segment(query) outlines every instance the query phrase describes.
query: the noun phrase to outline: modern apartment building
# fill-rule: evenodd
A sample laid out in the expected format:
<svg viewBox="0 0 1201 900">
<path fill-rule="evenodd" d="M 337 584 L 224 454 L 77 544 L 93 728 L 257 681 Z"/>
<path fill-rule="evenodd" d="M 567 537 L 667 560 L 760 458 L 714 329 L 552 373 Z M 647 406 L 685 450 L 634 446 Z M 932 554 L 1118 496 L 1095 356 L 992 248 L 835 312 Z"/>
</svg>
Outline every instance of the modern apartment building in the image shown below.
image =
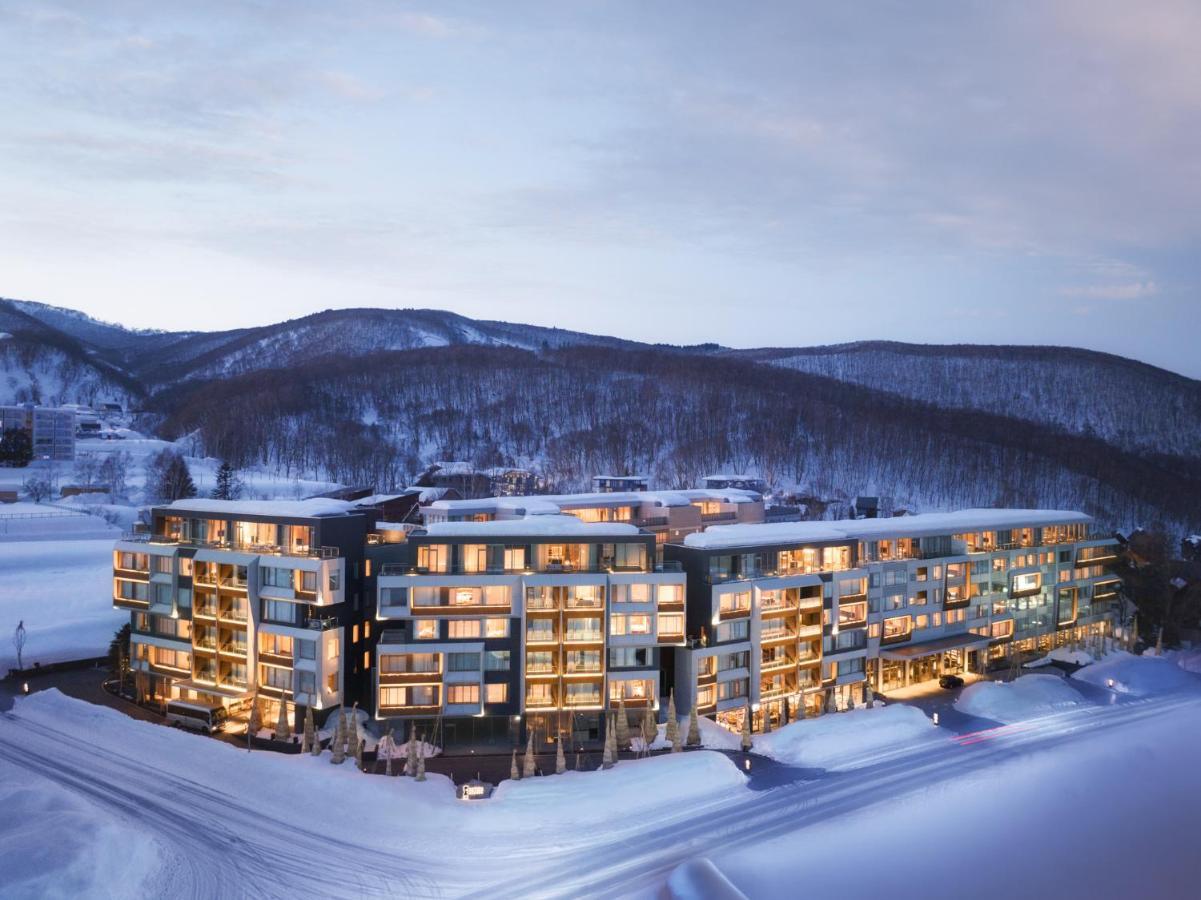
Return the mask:
<svg viewBox="0 0 1201 900">
<path fill-rule="evenodd" d="M 676 653 L 670 681 L 682 709 L 698 703 L 698 711 L 737 729 L 748 707 L 755 711 L 755 728 L 761 728 L 763 715 L 781 723 L 818 707 L 862 702 L 865 682 L 881 693 L 957 671 L 982 672 L 1015 654 L 1033 655 L 1087 634 L 1107 633 L 1115 622 L 1117 578 L 1105 570 L 1117 553 L 1113 539 L 1090 537 L 1088 515 L 1065 511 L 981 509 L 893 518 L 712 527 L 665 548 L 665 559 L 680 563 L 688 577 L 688 650 Z"/>
<path fill-rule="evenodd" d="M 406 731 L 411 724 L 445 744 L 513 745 L 532 732 L 544 741 L 563 735 L 577 745 L 601 740 L 608 717 L 623 703 L 633 719 L 650 707 L 661 717 L 671 689 L 681 715 L 691 708 L 735 729 L 751 709 L 755 728 L 863 700 L 865 684 L 884 694 L 952 672 L 983 672 L 1085 636 L 1110 632 L 1118 617 L 1114 540 L 1090 535 L 1090 517 L 1067 511 L 985 509 L 879 519 L 764 523 L 762 501 L 747 491 L 707 489 L 438 501 L 427 508 L 424 526 L 383 522 L 382 509 L 333 500 L 260 502 L 191 500 L 153 509 L 150 533 L 118 542 L 114 552 L 114 605 L 132 611 L 134 667 L 143 696 L 233 707 L 251 696 L 294 704 L 294 716 L 356 702 L 382 724 Z"/>
<path fill-rule="evenodd" d="M 370 629 L 363 598 L 363 572 L 369 515 L 338 500 L 274 501 L 224 501 L 196 499 L 153 508 L 149 533 L 127 536 L 114 549 L 113 605 L 131 611 L 131 662 L 140 696 L 151 703 L 179 699 L 210 707 L 237 708 L 256 692 L 272 717 L 285 698 L 297 724 L 302 721 L 305 707 L 323 711 L 358 696 L 369 681 L 369 660 L 359 656 L 360 628 Z"/>
<path fill-rule="evenodd" d="M 0 433 L 11 428 L 23 429 L 30 432 L 34 460 L 74 461 L 75 453 L 76 414 L 74 409 L 41 406 L 31 403 L 11 406 L 0 406 Z"/>
<path fill-rule="evenodd" d="M 409 533 L 404 543 L 377 543 L 369 550 L 377 596 L 373 709 L 377 718 L 406 730 L 410 722 L 448 742 L 514 744 L 531 731 L 548 741 L 561 734 L 576 743 L 600 741 L 606 713 L 615 711 L 623 700 L 630 715 L 660 707 L 661 652 L 685 646 L 685 581 L 678 567 L 656 563 L 655 537 L 626 522 L 589 522 L 566 514 L 545 514 L 513 519 L 438 522 Z"/>
</svg>

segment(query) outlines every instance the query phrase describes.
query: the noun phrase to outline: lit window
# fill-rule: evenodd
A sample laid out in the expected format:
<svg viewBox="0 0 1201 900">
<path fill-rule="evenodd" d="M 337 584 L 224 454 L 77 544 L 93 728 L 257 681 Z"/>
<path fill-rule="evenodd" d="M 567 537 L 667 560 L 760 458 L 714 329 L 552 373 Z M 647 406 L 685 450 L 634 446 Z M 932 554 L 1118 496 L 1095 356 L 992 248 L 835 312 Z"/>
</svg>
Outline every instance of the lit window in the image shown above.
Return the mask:
<svg viewBox="0 0 1201 900">
<path fill-rule="evenodd" d="M 491 704 L 494 703 L 505 703 L 508 699 L 508 683 L 491 683 L 486 685 L 486 702 Z"/>
<path fill-rule="evenodd" d="M 436 640 L 438 637 L 438 621 L 434 619 L 418 619 L 414 621 L 414 630 L 416 639 L 425 640 Z"/>
</svg>

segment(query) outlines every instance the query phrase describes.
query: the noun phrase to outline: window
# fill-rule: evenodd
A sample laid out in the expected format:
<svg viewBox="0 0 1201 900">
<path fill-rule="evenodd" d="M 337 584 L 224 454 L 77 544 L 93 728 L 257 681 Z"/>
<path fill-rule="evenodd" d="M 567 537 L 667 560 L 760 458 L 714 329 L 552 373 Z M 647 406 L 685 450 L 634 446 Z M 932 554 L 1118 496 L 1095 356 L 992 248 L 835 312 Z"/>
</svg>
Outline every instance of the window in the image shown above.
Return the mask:
<svg viewBox="0 0 1201 900">
<path fill-rule="evenodd" d="M 380 705 L 386 707 L 427 706 L 437 705 L 437 697 L 434 686 L 408 686 L 406 687 L 381 687 L 380 692 Z"/>
<path fill-rule="evenodd" d="M 1010 595 L 1015 597 L 1029 595 L 1037 593 L 1041 590 L 1042 582 L 1042 572 L 1031 572 L 1029 573 L 1014 574 L 1011 578 Z"/>
<path fill-rule="evenodd" d="M 432 619 L 416 619 L 414 622 L 414 634 L 416 639 L 421 640 L 437 640 L 439 636 L 439 625 L 438 620 Z"/>
<path fill-rule="evenodd" d="M 480 667 L 481 654 L 477 653 L 467 653 L 458 652 L 447 654 L 447 670 L 451 672 L 474 671 L 478 671 Z"/>
<path fill-rule="evenodd" d="M 506 547 L 504 553 L 504 567 L 506 571 L 518 571 L 526 568 L 526 552 L 525 547 Z"/>
<path fill-rule="evenodd" d="M 716 697 L 715 690 L 713 685 L 707 685 L 699 688 L 697 692 L 697 706 L 704 707 L 712 705 L 716 702 Z"/>
<path fill-rule="evenodd" d="M 718 699 L 723 701 L 747 696 L 747 683 L 746 679 L 738 679 L 731 681 L 723 682 L 717 685 L 718 689 Z"/>
<path fill-rule="evenodd" d="M 615 615 L 611 617 L 611 635 L 647 635 L 652 633 L 652 617 L 645 614 L 632 614 L 630 615 Z"/>
<path fill-rule="evenodd" d="M 305 694 L 310 694 L 315 693 L 316 687 L 316 680 L 314 672 L 302 670 L 298 670 L 295 674 L 297 679 L 297 692 Z"/>
<path fill-rule="evenodd" d="M 299 607 L 294 603 L 278 600 L 262 599 L 262 619 L 287 624 L 298 624 L 300 611 Z"/>
<path fill-rule="evenodd" d="M 485 702 L 490 704 L 505 703 L 508 699 L 508 683 L 490 683 L 485 686 L 486 690 Z"/>
<path fill-rule="evenodd" d="M 403 588 L 380 588 L 380 603 L 381 607 L 387 607 L 406 606 L 408 601 L 407 598 L 407 589 Z"/>
<path fill-rule="evenodd" d="M 340 587 L 340 573 L 336 570 L 330 570 L 328 577 L 328 589 L 330 593 L 336 593 Z"/>
<path fill-rule="evenodd" d="M 658 628 L 660 636 L 671 638 L 675 638 L 682 637 L 684 633 L 684 615 L 679 613 L 669 614 L 664 613 L 659 615 L 658 620 Z"/>
<path fill-rule="evenodd" d="M 619 584 L 613 586 L 613 602 L 645 603 L 651 601 L 651 586 L 647 584 Z"/>
<path fill-rule="evenodd" d="M 265 686 L 281 690 L 291 690 L 292 674 L 291 670 L 263 664 L 260 668 L 260 682 Z"/>
<path fill-rule="evenodd" d="M 468 619 L 466 620 L 453 620 L 448 622 L 448 638 L 453 639 L 479 638 L 481 635 L 481 622 L 477 619 Z"/>
<path fill-rule="evenodd" d="M 280 567 L 260 567 L 260 582 L 262 586 L 273 587 L 291 590 L 294 586 L 294 570 Z"/>
<path fill-rule="evenodd" d="M 478 684 L 452 684 L 447 686 L 447 704 L 478 704 L 480 696 L 480 688 Z"/>
<path fill-rule="evenodd" d="M 339 672 L 335 670 L 327 674 L 326 683 L 326 690 L 331 693 L 337 693 L 339 690 Z"/>
<path fill-rule="evenodd" d="M 379 658 L 381 672 L 385 674 L 418 673 L 436 673 L 440 672 L 439 663 L 439 655 L 432 653 L 417 653 L 415 654 L 381 654 Z"/>
<path fill-rule="evenodd" d="M 734 593 L 724 593 L 720 595 L 719 604 L 719 611 L 722 613 L 735 613 L 749 611 L 751 604 L 751 593 L 747 591 Z"/>
<path fill-rule="evenodd" d="M 992 639 L 1012 637 L 1015 622 L 1012 619 L 1003 621 L 991 623 L 990 636 Z"/>
<path fill-rule="evenodd" d="M 362 663 L 363 669 L 365 671 L 370 669 L 370 651 L 364 651 Z"/>
<path fill-rule="evenodd" d="M 300 572 L 300 589 L 311 593 L 316 591 L 316 572 Z"/>
<path fill-rule="evenodd" d="M 357 624 L 352 625 L 351 638 L 351 643 L 358 643 L 360 638 L 359 635 L 359 625 Z"/>
<path fill-rule="evenodd" d="M 840 626 L 849 626 L 866 622 L 867 614 L 867 603 L 864 601 L 849 603 L 843 603 L 839 605 L 838 614 L 838 621 Z"/>
<path fill-rule="evenodd" d="M 650 648 L 609 648 L 609 666 L 614 667 L 646 667 L 650 665 L 651 653 Z"/>
<path fill-rule="evenodd" d="M 509 635 L 510 620 L 507 618 L 490 618 L 485 620 L 485 638 L 503 638 Z"/>
<path fill-rule="evenodd" d="M 915 617 L 914 622 L 914 627 L 917 631 L 928 627 L 929 616 L 923 614 Z"/>
<path fill-rule="evenodd" d="M 418 568 L 427 570 L 431 572 L 446 572 L 448 568 L 449 546 L 438 544 L 418 546 L 417 564 Z"/>
<path fill-rule="evenodd" d="M 909 616 L 901 616 L 897 617 L 889 618 L 883 620 L 883 626 L 882 639 L 886 641 L 892 639 L 901 639 L 907 636 L 912 630 L 912 618 Z"/>
<path fill-rule="evenodd" d="M 265 632 L 260 632 L 260 649 L 262 653 L 289 657 L 293 656 L 293 638 L 286 636 L 273 634 Z"/>
<path fill-rule="evenodd" d="M 862 658 L 855 658 L 857 659 L 844 660 L 837 662 L 837 674 L 839 677 L 863 672 L 865 660 Z"/>
<path fill-rule="evenodd" d="M 723 654 L 719 656 L 717 665 L 718 671 L 725 671 L 733 669 L 745 668 L 749 666 L 749 651 L 741 651 L 735 653 Z"/>
<path fill-rule="evenodd" d="M 173 557 L 167 556 L 156 556 L 152 556 L 153 566 L 153 572 L 164 574 L 173 574 Z"/>
<path fill-rule="evenodd" d="M 327 645 L 327 660 L 338 660 L 340 655 L 340 641 L 335 637 L 330 640 Z"/>
<path fill-rule="evenodd" d="M 716 629 L 716 641 L 720 643 L 747 639 L 749 635 L 749 621 L 744 620 L 719 624 Z"/>
<path fill-rule="evenodd" d="M 497 651 L 486 651 L 484 655 L 485 671 L 508 671 L 510 668 L 510 651 L 506 650 L 499 650 Z"/>
<path fill-rule="evenodd" d="M 469 573 L 487 572 L 487 546 L 483 544 L 465 544 L 460 547 L 460 554 L 462 571 Z"/>
<path fill-rule="evenodd" d="M 661 605 L 668 604 L 682 604 L 684 601 L 684 586 L 679 584 L 662 584 L 657 587 L 657 595 L 658 601 Z"/>
</svg>

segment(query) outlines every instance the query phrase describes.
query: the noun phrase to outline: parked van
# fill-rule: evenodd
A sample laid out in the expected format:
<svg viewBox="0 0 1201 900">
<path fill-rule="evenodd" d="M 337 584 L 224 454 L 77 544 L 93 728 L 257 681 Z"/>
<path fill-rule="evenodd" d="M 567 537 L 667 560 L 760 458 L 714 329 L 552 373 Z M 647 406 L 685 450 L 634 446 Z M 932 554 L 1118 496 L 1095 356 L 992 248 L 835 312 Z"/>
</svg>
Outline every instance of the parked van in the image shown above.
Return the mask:
<svg viewBox="0 0 1201 900">
<path fill-rule="evenodd" d="M 210 706 L 179 700 L 172 700 L 167 703 L 166 719 L 172 725 L 209 734 L 223 730 L 228 717 L 228 711 L 222 706 Z"/>
</svg>

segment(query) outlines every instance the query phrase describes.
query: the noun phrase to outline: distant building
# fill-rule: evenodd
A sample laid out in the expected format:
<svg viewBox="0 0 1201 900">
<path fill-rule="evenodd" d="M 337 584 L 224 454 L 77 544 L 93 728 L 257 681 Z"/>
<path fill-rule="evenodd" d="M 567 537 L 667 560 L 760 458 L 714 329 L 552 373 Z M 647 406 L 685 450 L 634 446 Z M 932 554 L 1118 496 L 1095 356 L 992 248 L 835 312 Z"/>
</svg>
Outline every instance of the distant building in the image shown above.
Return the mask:
<svg viewBox="0 0 1201 900">
<path fill-rule="evenodd" d="M 871 496 L 860 496 L 855 499 L 854 510 L 854 517 L 858 519 L 869 518 L 887 518 L 893 515 L 892 502 L 890 498 Z"/>
<path fill-rule="evenodd" d="M 434 462 L 417 480 L 417 486 L 443 488 L 456 491 L 460 497 L 467 499 L 491 496 L 491 480 L 489 476 L 469 463 L 461 461 Z"/>
<path fill-rule="evenodd" d="M 611 475 L 594 475 L 592 481 L 594 491 L 602 493 L 619 492 L 638 492 L 648 490 L 649 480 L 646 476 L 634 475 L 625 476 Z"/>
<path fill-rule="evenodd" d="M 716 490 L 734 489 L 752 491 L 762 494 L 766 493 L 767 487 L 764 479 L 746 474 L 718 474 L 706 476 L 703 480 L 705 488 Z"/>
<path fill-rule="evenodd" d="M 13 428 L 22 429 L 31 432 L 34 459 L 47 459 L 55 461 L 73 461 L 75 457 L 75 411 L 71 409 L 41 406 L 30 403 L 11 406 L 0 406 L 0 432 Z"/>
<path fill-rule="evenodd" d="M 496 496 L 514 496 L 534 494 L 543 488 L 543 480 L 535 473 L 529 470 L 520 468 L 506 468 L 502 467 L 488 470 L 491 487 L 491 495 Z"/>
</svg>

